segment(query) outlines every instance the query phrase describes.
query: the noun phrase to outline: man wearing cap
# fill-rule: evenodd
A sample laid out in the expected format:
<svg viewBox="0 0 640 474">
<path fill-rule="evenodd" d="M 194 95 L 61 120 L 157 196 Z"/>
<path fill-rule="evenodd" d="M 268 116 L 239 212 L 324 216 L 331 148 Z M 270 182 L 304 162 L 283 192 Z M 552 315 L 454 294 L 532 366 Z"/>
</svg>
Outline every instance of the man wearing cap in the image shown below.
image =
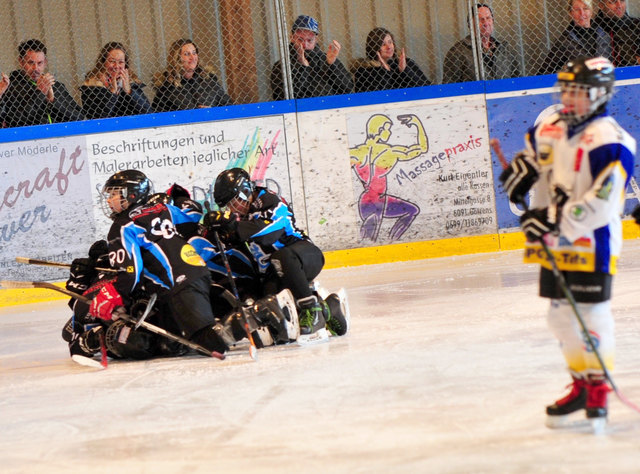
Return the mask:
<svg viewBox="0 0 640 474">
<path fill-rule="evenodd" d="M 341 62 L 337 59 L 342 45 L 334 39 L 324 53 L 317 44 L 317 38 L 319 30 L 317 21 L 312 17 L 305 15 L 299 15 L 293 23 L 289 49 L 292 82 L 294 98 L 303 98 L 353 93 L 353 82 L 350 74 Z M 286 99 L 283 77 L 283 65 L 281 60 L 274 64 L 271 75 L 271 86 L 274 100 L 282 100 Z"/>
</svg>

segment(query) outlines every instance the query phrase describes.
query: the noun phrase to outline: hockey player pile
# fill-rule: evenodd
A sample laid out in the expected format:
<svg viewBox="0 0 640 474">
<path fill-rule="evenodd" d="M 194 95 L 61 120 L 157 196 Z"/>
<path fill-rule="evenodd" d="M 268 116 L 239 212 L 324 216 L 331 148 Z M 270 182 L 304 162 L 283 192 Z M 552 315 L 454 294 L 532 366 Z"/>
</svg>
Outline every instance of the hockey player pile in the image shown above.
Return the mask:
<svg viewBox="0 0 640 474">
<path fill-rule="evenodd" d="M 613 94 L 615 77 L 613 64 L 603 57 L 589 58 L 581 57 L 568 62 L 558 76 L 561 109 L 532 126 L 525 138 L 526 148 L 515 156 L 510 165 L 502 158 L 504 170 L 499 178 L 510 200 L 525 209 L 520 221 L 526 239 L 525 262 L 541 264 L 539 295 L 551 299 L 547 317 L 548 325 L 559 342 L 572 379 L 570 393 L 546 408 L 548 427 L 564 426 L 573 412 L 584 412 L 595 433 L 602 433 L 607 422 L 607 395 L 612 389 L 626 405 L 637 411 L 637 407 L 623 397 L 615 386 L 610 374 L 614 358 L 614 322 L 610 304 L 612 281 L 622 244 L 622 229 L 621 218 L 625 202 L 625 190 L 633 174 L 636 142 L 607 112 L 607 105 Z M 640 225 L 640 206 L 632 213 Z M 525 197 L 529 192 L 530 204 L 526 204 Z"/>
<path fill-rule="evenodd" d="M 241 340 L 249 338 L 252 358 L 256 349 L 278 344 L 327 342 L 329 335 L 342 336 L 348 331 L 348 313 L 345 292 L 327 294 L 313 283 L 325 263 L 323 253 L 296 224 L 291 207 L 277 194 L 254 183 L 243 168 L 223 170 L 214 182 L 214 199 L 220 210 L 211 210 L 207 202 L 204 208 L 191 198 L 187 190 L 175 183 L 166 193 L 153 193 L 152 182 L 139 170 L 124 170 L 113 175 L 104 183 L 100 202 L 105 213 L 113 222 L 106 239 L 92 244 L 87 258 L 74 259 L 65 289 L 78 295 L 69 302 L 74 313 L 63 329 L 63 339 L 68 342 L 72 359 L 84 365 L 100 366 L 95 357 L 101 357 L 104 366 L 107 359 L 145 359 L 188 354 L 193 349 L 220 358 Z"/>
</svg>

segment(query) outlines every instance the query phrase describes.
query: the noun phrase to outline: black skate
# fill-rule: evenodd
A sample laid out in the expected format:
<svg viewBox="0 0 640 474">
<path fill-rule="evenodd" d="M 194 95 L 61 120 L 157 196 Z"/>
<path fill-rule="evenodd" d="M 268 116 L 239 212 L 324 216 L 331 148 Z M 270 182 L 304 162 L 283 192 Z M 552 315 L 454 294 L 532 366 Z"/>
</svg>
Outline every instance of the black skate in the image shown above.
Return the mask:
<svg viewBox="0 0 640 474">
<path fill-rule="evenodd" d="M 345 314 L 344 307 L 340 298 L 337 294 L 332 293 L 325 299 L 323 307 L 327 328 L 333 336 L 341 336 L 347 333 L 348 327 L 348 323 Z"/>
<path fill-rule="evenodd" d="M 298 342 L 302 344 L 307 344 L 327 341 L 329 337 L 326 327 L 326 322 L 323 313 L 323 306 L 314 295 L 296 301 L 299 307 L 299 317 L 300 335 Z"/>
<path fill-rule="evenodd" d="M 571 390 L 568 395 L 558 400 L 554 403 L 546 407 L 547 418 L 546 425 L 551 428 L 556 428 L 566 425 L 568 415 L 582 409 L 586 409 L 587 397 L 586 382 L 581 378 L 574 377 L 573 382 L 570 386 Z"/>
</svg>

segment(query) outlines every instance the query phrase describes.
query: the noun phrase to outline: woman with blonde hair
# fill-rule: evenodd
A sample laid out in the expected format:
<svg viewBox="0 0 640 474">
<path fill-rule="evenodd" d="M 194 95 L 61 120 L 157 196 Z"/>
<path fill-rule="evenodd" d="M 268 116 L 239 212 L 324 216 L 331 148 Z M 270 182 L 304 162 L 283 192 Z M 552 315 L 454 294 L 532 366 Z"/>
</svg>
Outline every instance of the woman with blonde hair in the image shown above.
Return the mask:
<svg viewBox="0 0 640 474">
<path fill-rule="evenodd" d="M 129 54 L 121 42 L 109 42 L 103 46 L 99 54 L 94 68 L 86 74 L 84 83 L 80 86 L 83 109 L 87 119 L 144 114 L 152 112 L 151 104 L 143 91 L 144 85 L 130 67 Z"/>
<path fill-rule="evenodd" d="M 154 111 L 159 112 L 231 105 L 232 101 L 219 83 L 217 77 L 211 68 L 200 66 L 199 61 L 198 49 L 195 43 L 189 39 L 180 39 L 173 42 L 170 47 L 167 59 L 167 69 L 155 77 L 154 82 L 156 89 L 156 95 L 153 102 Z"/>
</svg>

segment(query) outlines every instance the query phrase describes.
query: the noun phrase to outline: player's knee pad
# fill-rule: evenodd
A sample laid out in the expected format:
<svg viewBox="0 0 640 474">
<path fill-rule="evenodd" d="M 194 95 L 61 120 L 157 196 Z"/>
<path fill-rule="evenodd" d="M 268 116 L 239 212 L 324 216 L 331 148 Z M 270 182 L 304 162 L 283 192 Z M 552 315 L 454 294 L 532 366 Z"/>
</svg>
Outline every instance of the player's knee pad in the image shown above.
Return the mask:
<svg viewBox="0 0 640 474">
<path fill-rule="evenodd" d="M 549 326 L 561 345 L 562 350 L 570 370 L 586 375 L 602 373 L 599 361 L 586 337 L 573 308 L 566 300 L 552 300 L 547 317 Z M 588 331 L 589 336 L 607 367 L 612 367 L 614 354 L 614 324 L 609 301 L 597 303 L 577 303 L 576 307 Z"/>
</svg>

